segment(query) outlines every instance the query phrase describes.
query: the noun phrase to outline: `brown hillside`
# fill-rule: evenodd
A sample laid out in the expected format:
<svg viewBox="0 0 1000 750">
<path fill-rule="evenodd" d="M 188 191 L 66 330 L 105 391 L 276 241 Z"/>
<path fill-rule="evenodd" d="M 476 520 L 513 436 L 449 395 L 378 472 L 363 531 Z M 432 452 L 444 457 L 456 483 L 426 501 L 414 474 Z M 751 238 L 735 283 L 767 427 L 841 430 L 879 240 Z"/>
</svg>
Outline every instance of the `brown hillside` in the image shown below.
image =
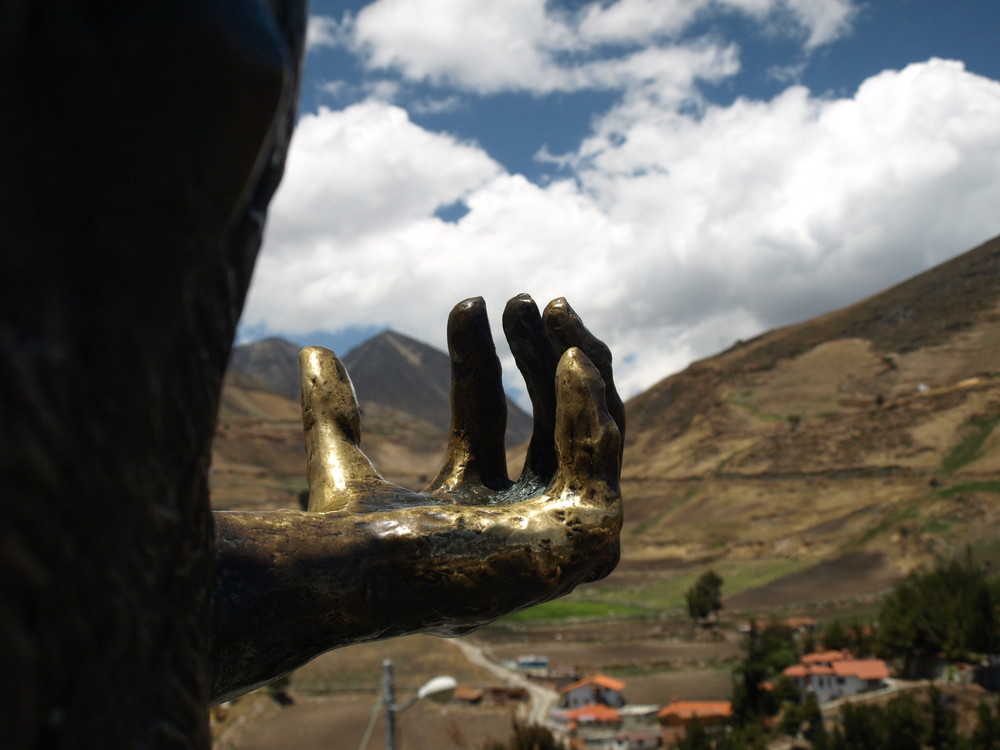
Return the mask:
<svg viewBox="0 0 1000 750">
<path fill-rule="evenodd" d="M 712 565 L 757 571 L 747 585 L 791 576 L 732 602 L 744 606 L 861 595 L 882 588 L 912 566 L 970 543 L 985 549 L 1000 529 L 1000 440 L 992 429 L 1000 420 L 1000 241 L 999 237 L 936 268 L 852 306 L 742 342 L 663 381 L 626 404 L 630 428 L 623 477 L 628 509 L 624 563 L 611 585 L 636 587 L 700 566 Z"/>
</svg>

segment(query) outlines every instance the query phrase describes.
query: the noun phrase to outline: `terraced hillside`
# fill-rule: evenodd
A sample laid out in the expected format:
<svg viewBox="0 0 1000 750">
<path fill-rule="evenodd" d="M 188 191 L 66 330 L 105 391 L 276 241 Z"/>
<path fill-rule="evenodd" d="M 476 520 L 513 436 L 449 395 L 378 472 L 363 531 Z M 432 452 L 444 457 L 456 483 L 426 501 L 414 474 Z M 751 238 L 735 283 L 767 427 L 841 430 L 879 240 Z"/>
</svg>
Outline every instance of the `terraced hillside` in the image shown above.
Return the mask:
<svg viewBox="0 0 1000 750">
<path fill-rule="evenodd" d="M 658 606 L 680 603 L 679 595 L 696 571 L 712 565 L 728 580 L 729 606 L 780 605 L 867 594 L 882 589 L 917 564 L 970 544 L 985 554 L 994 550 L 1000 526 L 1000 375 L 1000 237 L 900 285 L 847 308 L 743 342 L 670 377 L 626 404 L 630 427 L 623 475 L 628 511 L 623 565 L 605 586 L 625 591 L 614 600 Z M 732 593 L 761 586 L 751 594 Z"/>
</svg>

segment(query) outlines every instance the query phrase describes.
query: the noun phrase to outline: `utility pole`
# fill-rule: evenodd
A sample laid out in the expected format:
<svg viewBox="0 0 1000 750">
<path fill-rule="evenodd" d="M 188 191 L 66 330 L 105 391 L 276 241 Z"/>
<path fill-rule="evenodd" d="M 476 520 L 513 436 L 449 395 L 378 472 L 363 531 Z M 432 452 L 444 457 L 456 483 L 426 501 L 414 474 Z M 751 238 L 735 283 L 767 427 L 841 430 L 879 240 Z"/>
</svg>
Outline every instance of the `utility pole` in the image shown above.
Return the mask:
<svg viewBox="0 0 1000 750">
<path fill-rule="evenodd" d="M 383 697 L 382 695 L 385 721 L 385 738 L 386 750 L 395 750 L 395 714 L 394 681 L 393 666 L 390 659 L 386 658 L 383 661 L 383 674 L 382 681 Z"/>
</svg>

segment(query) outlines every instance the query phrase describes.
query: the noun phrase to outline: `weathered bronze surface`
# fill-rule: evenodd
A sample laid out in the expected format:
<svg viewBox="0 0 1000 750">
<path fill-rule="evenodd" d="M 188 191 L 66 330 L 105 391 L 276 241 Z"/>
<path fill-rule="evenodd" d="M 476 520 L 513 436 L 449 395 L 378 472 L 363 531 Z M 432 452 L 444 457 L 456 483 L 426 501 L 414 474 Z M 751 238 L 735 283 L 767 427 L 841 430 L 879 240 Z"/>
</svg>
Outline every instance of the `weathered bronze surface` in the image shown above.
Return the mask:
<svg viewBox="0 0 1000 750">
<path fill-rule="evenodd" d="M 587 333 L 565 302 L 557 301 L 540 317 L 527 297 L 511 302 L 503 322 L 535 403 L 535 430 L 526 471 L 510 484 L 503 466 L 499 370 L 479 300 L 460 304 L 449 323 L 455 386 L 453 432 L 443 469 L 427 491 L 415 494 L 384 484 L 358 450 L 359 420 L 346 377 L 333 356 L 315 348 L 303 354 L 311 510 L 220 514 L 209 513 L 207 477 L 223 375 L 261 237 L 267 205 L 280 179 L 294 118 L 307 13 L 299 0 L 57 3 L 11 0 L 0 9 L 0 104 L 5 152 L 0 178 L 0 497 L 4 514 L 0 529 L 0 735 L 4 748 L 208 748 L 207 704 L 277 676 L 334 646 L 417 631 L 456 634 L 607 573 L 617 556 L 621 406 L 612 386 L 608 350 Z"/>
<path fill-rule="evenodd" d="M 506 408 L 500 373 L 482 299 L 467 300 L 454 308 L 449 320 L 449 345 L 452 361 L 452 432 L 441 471 L 423 492 L 412 492 L 383 480 L 360 449 L 360 416 L 353 389 L 341 362 L 328 350 L 312 347 L 301 352 L 303 410 L 310 490 L 309 510 L 258 513 L 216 512 L 218 560 L 212 659 L 213 699 L 224 700 L 277 677 L 329 648 L 413 632 L 459 635 L 509 612 L 565 594 L 580 583 L 605 576 L 617 563 L 621 508 L 619 485 L 622 407 L 614 387 L 607 348 L 590 334 L 564 299 L 552 302 L 541 317 L 531 299 L 524 294 L 510 301 L 505 312 L 505 329 L 533 400 L 536 431 L 519 481 L 508 480 L 503 443 Z"/>
</svg>

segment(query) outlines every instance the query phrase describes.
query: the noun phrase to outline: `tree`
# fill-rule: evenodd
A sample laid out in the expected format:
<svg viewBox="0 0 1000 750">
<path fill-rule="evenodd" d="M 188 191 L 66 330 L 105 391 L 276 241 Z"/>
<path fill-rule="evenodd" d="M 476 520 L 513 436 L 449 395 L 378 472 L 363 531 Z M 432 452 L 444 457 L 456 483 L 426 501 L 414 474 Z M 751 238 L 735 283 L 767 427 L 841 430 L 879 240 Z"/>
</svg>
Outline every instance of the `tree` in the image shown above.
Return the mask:
<svg viewBox="0 0 1000 750">
<path fill-rule="evenodd" d="M 876 643 L 876 626 L 872 623 L 867 623 L 856 620 L 846 627 L 847 635 L 851 643 L 850 648 L 854 655 L 859 658 L 869 657 L 874 654 Z"/>
<path fill-rule="evenodd" d="M 711 569 L 701 576 L 691 588 L 685 594 L 689 615 L 693 620 L 702 621 L 714 613 L 718 619 L 718 612 L 722 609 L 721 592 L 723 579 Z"/>
<path fill-rule="evenodd" d="M 825 624 L 821 636 L 821 640 L 824 648 L 828 650 L 839 650 L 847 648 L 852 644 L 849 636 L 841 621 L 836 617 Z"/>
<path fill-rule="evenodd" d="M 802 716 L 805 724 L 804 735 L 810 742 L 814 750 L 824 750 L 828 747 L 829 741 L 821 711 L 814 693 L 810 692 L 806 697 L 802 707 Z"/>
<path fill-rule="evenodd" d="M 801 690 L 792 679 L 782 674 L 774 681 L 773 686 L 772 693 L 774 697 L 780 704 L 791 703 L 799 703 L 801 696 Z"/>
<path fill-rule="evenodd" d="M 923 711 L 911 694 L 901 694 L 892 699 L 886 706 L 885 713 L 886 736 L 887 742 L 886 747 L 890 750 L 921 750 L 925 738 L 928 732 L 928 723 Z"/>
<path fill-rule="evenodd" d="M 795 642 L 795 631 L 790 626 L 776 622 L 771 622 L 760 632 L 758 649 L 770 677 L 781 673 L 783 669 L 797 662 L 799 657 Z"/>
<path fill-rule="evenodd" d="M 842 711 L 842 726 L 844 747 L 854 750 L 882 750 L 886 747 L 887 737 L 886 726 L 879 708 L 872 705 L 846 703 Z"/>
<path fill-rule="evenodd" d="M 795 661 L 795 652 L 790 640 L 793 636 L 791 629 L 786 626 L 771 624 L 761 631 L 755 622 L 751 622 L 750 632 L 746 644 L 746 657 L 734 671 L 733 710 L 736 724 L 742 727 L 757 722 L 763 717 L 772 716 L 778 712 L 780 705 L 773 692 L 763 688 L 763 683 L 772 677 L 785 666 Z"/>
<path fill-rule="evenodd" d="M 997 613 L 1000 597 L 996 582 L 990 580 L 985 571 L 973 563 L 970 552 L 964 556 L 939 565 L 931 570 L 917 570 L 897 585 L 884 602 L 879 615 L 878 638 L 881 651 L 887 655 L 910 657 L 916 654 L 942 655 L 950 659 L 965 659 L 970 652 L 989 653 L 1000 649 L 1000 620 Z"/>
</svg>

